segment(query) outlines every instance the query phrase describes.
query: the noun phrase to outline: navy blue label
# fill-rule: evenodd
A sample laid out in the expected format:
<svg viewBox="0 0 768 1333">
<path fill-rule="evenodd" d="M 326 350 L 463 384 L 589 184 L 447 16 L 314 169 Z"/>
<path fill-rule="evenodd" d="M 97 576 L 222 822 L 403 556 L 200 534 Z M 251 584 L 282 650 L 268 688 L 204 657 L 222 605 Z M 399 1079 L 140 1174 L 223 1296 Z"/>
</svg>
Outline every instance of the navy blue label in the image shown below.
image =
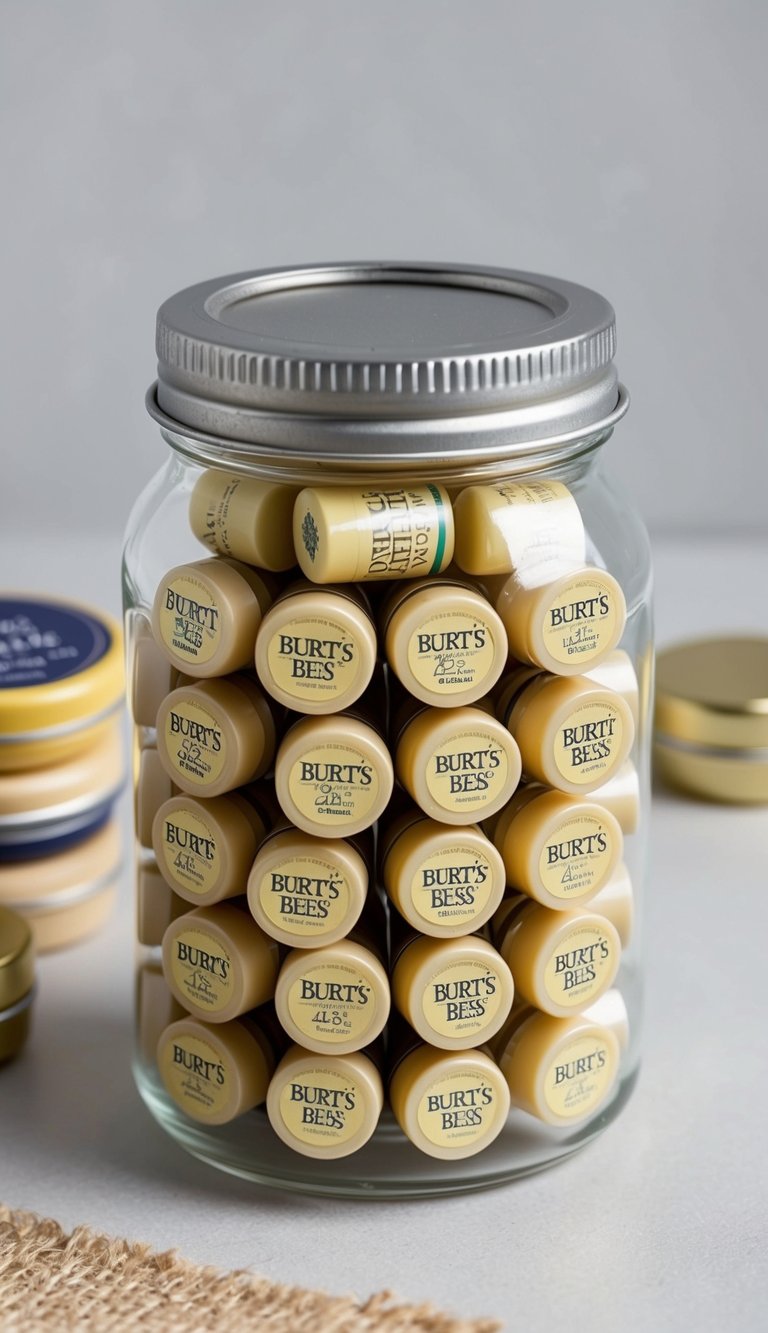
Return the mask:
<svg viewBox="0 0 768 1333">
<path fill-rule="evenodd" d="M 0 598 L 0 689 L 25 687 L 49 684 L 82 672 L 104 657 L 112 642 L 112 636 L 105 625 L 85 612 L 53 603 Z"/>
</svg>

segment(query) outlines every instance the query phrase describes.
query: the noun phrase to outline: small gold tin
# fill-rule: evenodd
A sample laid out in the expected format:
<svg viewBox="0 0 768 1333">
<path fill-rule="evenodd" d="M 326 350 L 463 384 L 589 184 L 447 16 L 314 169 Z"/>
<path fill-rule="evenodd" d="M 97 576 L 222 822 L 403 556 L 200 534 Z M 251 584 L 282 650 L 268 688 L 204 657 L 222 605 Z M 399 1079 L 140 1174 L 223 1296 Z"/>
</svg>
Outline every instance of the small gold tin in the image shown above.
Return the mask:
<svg viewBox="0 0 768 1333">
<path fill-rule="evenodd" d="M 654 760 L 656 773 L 672 786 L 713 801 L 738 804 L 768 804 L 768 637 L 728 637 L 693 641 L 662 651 L 657 658 Z"/>
<path fill-rule="evenodd" d="M 17 1055 L 25 1043 L 29 1030 L 34 989 L 34 948 L 30 928 L 21 916 L 9 909 L 0 906 L 0 1064 Z"/>
</svg>

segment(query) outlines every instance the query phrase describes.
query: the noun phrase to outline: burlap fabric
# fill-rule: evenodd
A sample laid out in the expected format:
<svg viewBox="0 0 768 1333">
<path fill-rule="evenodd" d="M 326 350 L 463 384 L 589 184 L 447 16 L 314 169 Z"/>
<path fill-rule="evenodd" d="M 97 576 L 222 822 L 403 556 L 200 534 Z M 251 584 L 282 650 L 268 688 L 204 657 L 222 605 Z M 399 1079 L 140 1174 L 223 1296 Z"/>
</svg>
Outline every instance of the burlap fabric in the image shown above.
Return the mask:
<svg viewBox="0 0 768 1333">
<path fill-rule="evenodd" d="M 156 1253 L 147 1245 L 94 1233 L 82 1226 L 67 1235 L 55 1221 L 24 1212 L 14 1212 L 0 1205 L 0 1328 L 5 1333 L 65 1332 L 122 1333 L 141 1327 L 143 1333 L 248 1330 L 271 1333 L 492 1333 L 501 1326 L 493 1319 L 457 1320 L 431 1307 L 398 1304 L 389 1293 L 379 1293 L 364 1301 L 278 1284 L 242 1271 L 226 1273 L 187 1262 L 172 1251 Z"/>
</svg>

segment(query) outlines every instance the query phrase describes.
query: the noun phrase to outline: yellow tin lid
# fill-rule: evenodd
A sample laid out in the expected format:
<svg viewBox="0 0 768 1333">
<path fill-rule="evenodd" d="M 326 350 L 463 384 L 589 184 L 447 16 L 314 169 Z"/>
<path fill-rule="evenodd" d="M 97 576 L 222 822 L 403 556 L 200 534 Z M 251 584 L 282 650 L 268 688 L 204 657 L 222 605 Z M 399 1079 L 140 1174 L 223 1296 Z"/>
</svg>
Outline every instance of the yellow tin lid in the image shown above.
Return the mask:
<svg viewBox="0 0 768 1333">
<path fill-rule="evenodd" d="M 14 911 L 0 905 L 0 1012 L 16 1004 L 31 990 L 34 982 L 34 951 L 32 933 L 26 921 Z"/>
<path fill-rule="evenodd" d="M 768 638 L 743 636 L 704 639 L 675 646 L 658 654 L 655 723 L 655 757 L 658 770 L 673 784 L 715 800 L 743 803 L 768 803 Z"/>
<path fill-rule="evenodd" d="M 122 635 L 118 623 L 104 612 L 66 601 L 33 595 L 8 593 L 0 596 L 0 740 L 33 741 L 75 730 L 102 717 L 122 702 L 124 687 Z"/>
</svg>

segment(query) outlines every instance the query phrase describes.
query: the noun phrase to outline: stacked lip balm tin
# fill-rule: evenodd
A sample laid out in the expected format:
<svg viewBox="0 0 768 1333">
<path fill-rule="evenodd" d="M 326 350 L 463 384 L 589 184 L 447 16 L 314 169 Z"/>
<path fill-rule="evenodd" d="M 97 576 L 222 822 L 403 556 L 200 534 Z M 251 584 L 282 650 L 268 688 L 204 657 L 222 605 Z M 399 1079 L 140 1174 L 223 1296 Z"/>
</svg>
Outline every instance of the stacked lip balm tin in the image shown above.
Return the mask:
<svg viewBox="0 0 768 1333">
<path fill-rule="evenodd" d="M 114 900 L 121 859 L 121 840 L 114 808 L 124 781 L 122 714 L 124 695 L 122 634 L 118 625 L 102 612 L 73 603 L 23 594 L 0 596 L 0 905 L 21 914 L 30 926 L 38 953 L 66 946 L 101 927 Z"/>
<path fill-rule="evenodd" d="M 467 486 L 450 493 L 439 483 L 295 488 L 214 469 L 199 473 L 189 504 L 191 527 L 211 554 L 168 570 L 132 638 L 132 710 L 143 741 L 137 758 L 138 930 L 140 943 L 158 951 L 142 970 L 139 995 L 141 1045 L 182 1113 L 206 1125 L 222 1125 L 264 1103 L 273 1131 L 296 1152 L 321 1159 L 347 1156 L 371 1138 L 387 1099 L 401 1132 L 425 1154 L 446 1159 L 472 1156 L 491 1144 L 514 1113 L 567 1129 L 594 1115 L 613 1091 L 628 1033 L 625 1005 L 614 982 L 632 926 L 632 890 L 622 858 L 623 837 L 638 820 L 637 777 L 630 761 L 638 707 L 635 671 L 620 644 L 626 617 L 624 595 L 613 575 L 589 560 L 582 515 L 568 486 L 553 479 Z"/>
</svg>

